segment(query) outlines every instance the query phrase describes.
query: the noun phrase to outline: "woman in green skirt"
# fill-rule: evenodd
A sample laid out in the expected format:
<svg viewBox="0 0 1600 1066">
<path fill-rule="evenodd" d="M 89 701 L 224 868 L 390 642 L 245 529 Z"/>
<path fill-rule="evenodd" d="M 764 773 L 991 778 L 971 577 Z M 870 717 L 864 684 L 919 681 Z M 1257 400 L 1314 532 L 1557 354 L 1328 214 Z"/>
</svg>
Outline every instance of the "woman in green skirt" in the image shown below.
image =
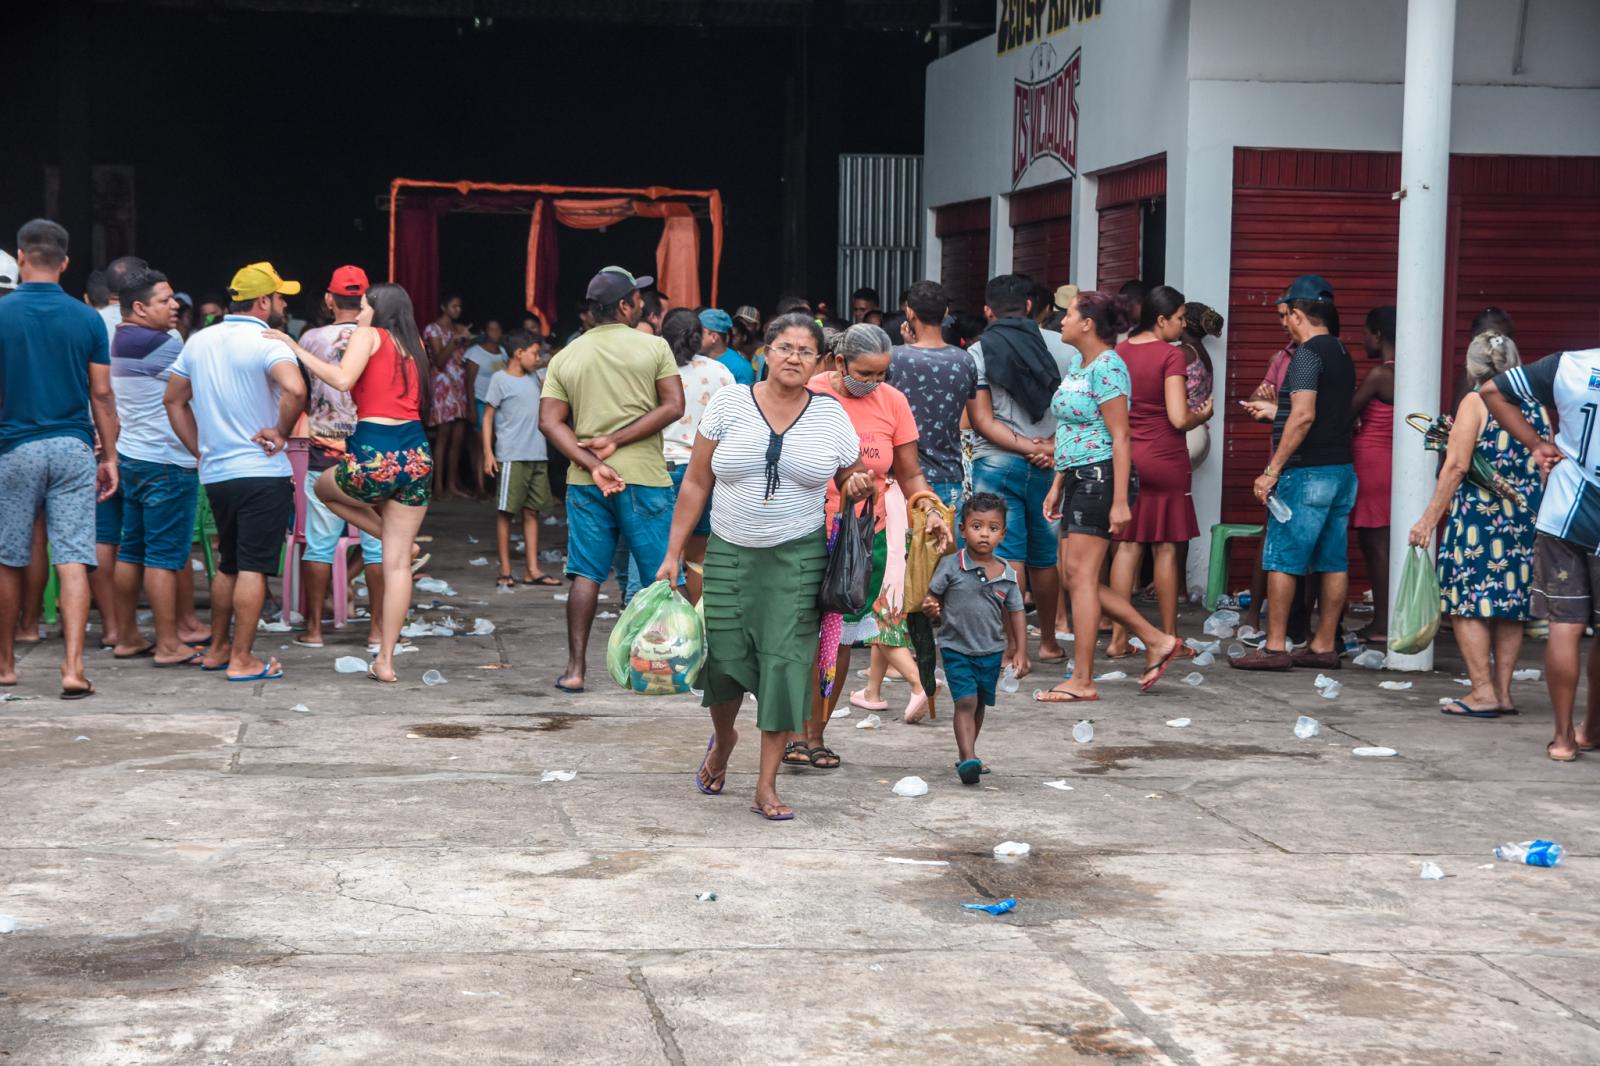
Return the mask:
<svg viewBox="0 0 1600 1066">
<path fill-rule="evenodd" d="M 776 317 L 765 332 L 768 378 L 752 386 L 722 389 L 713 396 L 701 420 L 676 505 L 667 553 L 656 579 L 676 580 L 686 543 L 709 498 L 711 530 L 704 563 L 703 601 L 706 625 L 707 659 L 701 681 L 714 729 L 695 781 L 702 794 L 720 795 L 737 736 L 734 723 L 745 693 L 757 696 L 757 724 L 762 733 L 759 773 L 752 810 L 770 820 L 790 820 L 795 813 L 778 798 L 776 779 L 789 733 L 804 730 L 815 688 L 819 622 L 817 595 L 827 559 L 824 526 L 825 497 L 831 483 L 847 498 L 870 495 L 873 480 L 860 461 L 860 441 L 839 400 L 809 391 L 806 383 L 816 372 L 824 336 L 810 316 L 794 313 Z"/>
</svg>

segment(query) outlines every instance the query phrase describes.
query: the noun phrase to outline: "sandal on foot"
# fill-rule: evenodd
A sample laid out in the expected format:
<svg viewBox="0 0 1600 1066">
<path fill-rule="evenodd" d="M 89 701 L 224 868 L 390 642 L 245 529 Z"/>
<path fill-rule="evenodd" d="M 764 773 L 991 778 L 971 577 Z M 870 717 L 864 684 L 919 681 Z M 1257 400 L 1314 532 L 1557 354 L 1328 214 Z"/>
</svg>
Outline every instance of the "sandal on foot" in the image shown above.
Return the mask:
<svg viewBox="0 0 1600 1066">
<path fill-rule="evenodd" d="M 965 785 L 976 785 L 979 781 L 980 776 L 983 771 L 983 765 L 980 759 L 973 758 L 956 762 L 956 768 L 961 782 Z"/>
<path fill-rule="evenodd" d="M 1462 700 L 1458 699 L 1440 707 L 1440 713 L 1448 716 L 1486 719 L 1499 718 L 1501 714 L 1500 710 L 1490 709 L 1483 710 L 1472 708 Z"/>
<path fill-rule="evenodd" d="M 787 765 L 808 766 L 812 765 L 810 757 L 812 749 L 805 742 L 789 741 L 785 746 L 782 762 Z"/>
<path fill-rule="evenodd" d="M 497 575 L 496 583 L 497 587 L 502 588 L 511 589 L 515 587 L 516 582 L 512 575 L 508 573 Z"/>
<path fill-rule="evenodd" d="M 817 745 L 810 748 L 811 767 L 822 770 L 832 770 L 838 768 L 842 761 L 838 755 L 825 745 Z M 819 763 L 815 760 L 820 757 L 833 760 L 831 764 Z"/>
<path fill-rule="evenodd" d="M 708 740 L 705 755 L 695 776 L 695 783 L 698 790 L 703 794 L 710 796 L 717 796 L 721 794 L 725 783 L 726 773 L 726 767 L 717 777 L 722 779 L 724 784 L 720 784 L 715 788 L 710 787 L 706 782 L 707 761 L 710 753 L 715 744 L 715 732 Z"/>
<path fill-rule="evenodd" d="M 366 676 L 371 680 L 387 684 L 394 684 L 398 683 L 398 677 L 387 679 L 380 677 L 375 670 L 375 663 L 369 663 L 366 669 Z"/>
<path fill-rule="evenodd" d="M 1047 703 L 1065 703 L 1094 702 L 1099 700 L 1098 693 L 1091 695 L 1083 695 L 1064 690 L 1050 689 L 1052 690 L 1036 690 L 1033 694 L 1033 698 L 1036 702 Z"/>
<path fill-rule="evenodd" d="M 1556 755 L 1553 750 L 1554 741 L 1547 744 L 1547 755 L 1551 760 L 1559 762 L 1568 763 L 1576 761 L 1578 757 L 1576 752 L 1563 756 Z M 63 698 L 69 698 L 64 695 Z"/>
<path fill-rule="evenodd" d="M 886 700 L 868 700 L 865 695 L 866 689 L 861 689 L 852 693 L 849 700 L 851 706 L 870 711 L 880 711 L 887 710 L 889 705 Z"/>
<path fill-rule="evenodd" d="M 1141 691 L 1147 691 L 1158 682 L 1173 662 L 1178 658 L 1179 654 L 1185 647 L 1181 641 L 1177 641 L 1172 649 L 1156 664 L 1145 671 L 1146 674 L 1155 673 L 1147 680 L 1141 679 L 1140 684 Z"/>
<path fill-rule="evenodd" d="M 774 803 L 765 805 L 752 804 L 749 810 L 760 815 L 768 821 L 786 821 L 795 819 L 795 813 L 791 810 L 786 813 L 768 813 L 781 811 L 782 805 Z"/>
<path fill-rule="evenodd" d="M 69 701 L 82 700 L 95 694 L 95 688 L 92 682 L 87 682 L 85 688 L 69 688 L 63 687 L 60 693 L 60 699 Z"/>
<path fill-rule="evenodd" d="M 537 578 L 532 580 L 525 578 L 521 579 L 520 583 L 525 586 L 548 587 L 562 587 L 562 581 L 549 575 L 541 574 Z"/>
<path fill-rule="evenodd" d="M 930 716 L 930 705 L 927 693 L 913 695 L 908 703 L 903 716 L 906 724 L 916 724 Z"/>
</svg>

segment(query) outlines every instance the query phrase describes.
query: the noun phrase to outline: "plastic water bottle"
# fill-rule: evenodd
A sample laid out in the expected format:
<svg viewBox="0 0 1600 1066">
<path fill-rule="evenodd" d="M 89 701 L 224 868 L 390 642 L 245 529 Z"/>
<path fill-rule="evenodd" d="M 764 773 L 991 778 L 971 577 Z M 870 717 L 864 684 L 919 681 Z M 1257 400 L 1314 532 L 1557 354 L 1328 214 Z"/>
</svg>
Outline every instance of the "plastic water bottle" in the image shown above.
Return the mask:
<svg viewBox="0 0 1600 1066">
<path fill-rule="evenodd" d="M 1553 867 L 1560 863 L 1564 855 L 1564 850 L 1560 844 L 1544 840 L 1533 840 L 1520 843 L 1507 843 L 1495 848 L 1494 853 L 1497 859 L 1510 862 L 1516 862 L 1532 866 Z"/>
<path fill-rule="evenodd" d="M 1274 519 L 1281 523 L 1287 523 L 1292 519 L 1293 511 L 1291 507 L 1274 494 L 1268 496 L 1267 503 L 1268 509 Z"/>
<path fill-rule="evenodd" d="M 1014 665 L 1007 665 L 999 681 L 998 686 L 1001 691 L 1008 693 L 1015 693 L 1019 691 L 1020 682 Z"/>
<path fill-rule="evenodd" d="M 1342 637 L 1343 647 L 1345 654 L 1352 658 L 1362 653 L 1364 648 L 1361 640 L 1354 632 L 1345 630 Z"/>
<path fill-rule="evenodd" d="M 1086 720 L 1081 720 L 1073 726 L 1072 735 L 1073 739 L 1080 744 L 1092 741 L 1094 735 L 1094 731 L 1092 723 Z"/>
</svg>

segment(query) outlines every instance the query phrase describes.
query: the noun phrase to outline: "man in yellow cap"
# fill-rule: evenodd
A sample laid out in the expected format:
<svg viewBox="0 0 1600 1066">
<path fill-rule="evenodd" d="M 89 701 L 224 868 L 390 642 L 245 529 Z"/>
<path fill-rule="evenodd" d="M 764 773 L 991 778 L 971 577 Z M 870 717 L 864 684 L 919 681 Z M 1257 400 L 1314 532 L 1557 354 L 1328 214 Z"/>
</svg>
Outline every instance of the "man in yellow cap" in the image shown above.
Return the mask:
<svg viewBox="0 0 1600 1066">
<path fill-rule="evenodd" d="M 266 578 L 277 575 L 285 530 L 294 508 L 291 465 L 283 448 L 304 406 L 307 390 L 292 350 L 264 335 L 268 329 L 282 329 L 287 310 L 283 297 L 300 293 L 300 283 L 282 279 L 269 262 L 241 267 L 229 285 L 229 313 L 220 324 L 193 334 L 172 366 L 164 402 L 173 428 L 183 445 L 199 459 L 199 481 L 206 491 L 217 526 L 219 546 L 218 573 L 212 587 L 212 642 L 201 669 L 227 672 L 227 680 L 243 682 L 281 678 L 283 671 L 276 659 L 261 660 L 253 655 L 252 646 L 266 594 Z M 230 622 L 236 621 L 236 633 L 230 641 Z"/>
</svg>

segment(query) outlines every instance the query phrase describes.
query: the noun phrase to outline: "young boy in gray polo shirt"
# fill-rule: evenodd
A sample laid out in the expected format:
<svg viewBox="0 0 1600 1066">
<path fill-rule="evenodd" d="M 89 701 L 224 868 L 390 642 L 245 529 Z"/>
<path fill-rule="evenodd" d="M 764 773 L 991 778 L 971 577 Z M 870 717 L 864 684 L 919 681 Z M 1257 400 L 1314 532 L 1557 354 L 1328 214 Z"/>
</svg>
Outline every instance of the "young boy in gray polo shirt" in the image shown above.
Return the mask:
<svg viewBox="0 0 1600 1066">
<path fill-rule="evenodd" d="M 992 493 L 978 493 L 969 498 L 963 510 L 961 529 L 966 548 L 941 560 L 931 580 L 923 613 L 940 622 L 937 639 L 954 708 L 954 729 L 958 750 L 957 772 L 963 784 L 974 785 L 986 770 L 974 751 L 987 707 L 996 704 L 996 686 L 1008 644 L 1014 651 L 1010 663 L 1019 678 L 1029 673 L 1024 602 L 1014 569 L 993 553 L 1006 536 L 1006 503 Z"/>
</svg>

